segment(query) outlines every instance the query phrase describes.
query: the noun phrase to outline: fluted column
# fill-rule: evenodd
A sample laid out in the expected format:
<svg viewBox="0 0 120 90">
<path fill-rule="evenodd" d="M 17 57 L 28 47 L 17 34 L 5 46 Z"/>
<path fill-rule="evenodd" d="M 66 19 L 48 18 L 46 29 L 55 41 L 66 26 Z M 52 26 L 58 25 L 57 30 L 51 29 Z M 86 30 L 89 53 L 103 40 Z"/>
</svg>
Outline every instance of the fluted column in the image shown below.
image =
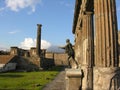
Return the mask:
<svg viewBox="0 0 120 90">
<path fill-rule="evenodd" d="M 118 55 L 117 47 L 118 43 L 117 32 L 117 24 L 116 11 L 116 7 L 115 0 L 94 0 L 94 7 L 95 19 L 95 29 L 96 37 L 95 35 L 96 40 L 95 55 L 95 65 L 93 75 L 94 73 L 94 89 L 97 90 L 117 90 L 120 86 L 120 76 L 119 78 L 120 72 L 120 68 L 118 66 L 119 62 Z"/>
<path fill-rule="evenodd" d="M 116 13 L 116 9 L 115 0 L 94 0 L 95 17 L 95 24 L 96 40 L 96 48 L 95 61 L 95 65 L 101 67 L 110 67 L 110 66 L 114 67 L 118 66 L 118 59 L 117 44 L 118 44 L 117 39 L 117 24 Z"/>
<path fill-rule="evenodd" d="M 81 65 L 83 60 L 82 55 L 83 54 L 82 47 L 82 30 L 78 30 L 80 29 L 78 27 L 75 32 L 75 49 L 74 47 L 75 53 L 75 58 L 78 62 L 80 66 Z"/>
<path fill-rule="evenodd" d="M 41 29 L 42 25 L 41 24 L 37 24 L 37 35 L 36 48 L 37 56 L 41 57 L 40 56 L 41 50 Z"/>
<path fill-rule="evenodd" d="M 92 90 L 93 88 L 93 69 L 92 65 L 93 67 L 94 53 L 94 37 L 93 22 L 93 13 L 91 12 L 85 12 L 85 15 L 83 17 L 83 27 L 82 25 L 83 29 L 82 27 L 83 33 L 83 64 L 82 62 L 83 67 L 83 71 L 87 73 L 86 74 L 83 80 L 84 80 L 85 84 L 84 82 L 84 85 L 87 84 L 85 85 L 87 86 L 83 86 L 83 90 L 85 89 L 86 90 Z M 85 65 L 86 68 L 84 68 Z"/>
<path fill-rule="evenodd" d="M 86 52 L 85 50 L 86 54 L 85 53 L 86 56 L 83 55 L 83 57 L 86 57 L 86 65 L 88 65 L 88 67 L 92 67 L 93 63 L 94 55 L 94 36 L 93 23 L 93 13 L 91 12 L 85 12 L 85 15 L 83 17 L 83 33 L 84 31 L 83 35 L 84 39 L 83 37 L 84 40 L 82 41 L 88 42 L 86 44 L 87 48 L 86 46 Z"/>
</svg>

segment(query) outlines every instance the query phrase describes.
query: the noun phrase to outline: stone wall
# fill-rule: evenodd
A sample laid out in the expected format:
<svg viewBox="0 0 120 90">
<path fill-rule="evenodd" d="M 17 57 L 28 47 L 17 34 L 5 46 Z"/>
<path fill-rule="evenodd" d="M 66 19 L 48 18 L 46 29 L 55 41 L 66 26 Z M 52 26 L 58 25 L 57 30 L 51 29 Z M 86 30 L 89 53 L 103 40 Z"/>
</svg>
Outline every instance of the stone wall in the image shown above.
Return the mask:
<svg viewBox="0 0 120 90">
<path fill-rule="evenodd" d="M 54 53 L 48 52 L 45 54 L 45 58 L 50 58 L 48 59 L 54 60 L 55 65 L 68 65 L 67 59 L 68 55 L 65 53 Z"/>
<path fill-rule="evenodd" d="M 49 65 L 49 63 L 48 60 L 51 62 L 54 62 L 54 65 L 68 65 L 67 57 L 68 57 L 66 53 L 52 53 L 52 52 L 46 52 L 46 50 L 43 49 L 41 53 L 41 57 L 44 58 L 46 61 L 45 62 L 47 64 L 47 61 Z M 11 55 L 25 56 L 25 57 L 28 57 L 30 59 L 30 62 L 33 59 L 33 63 L 35 61 L 36 64 L 36 60 L 39 61 L 39 60 L 36 59 L 36 60 L 33 59 L 33 58 L 37 58 L 37 54 L 36 54 L 36 48 L 33 47 L 30 50 L 24 50 L 17 47 L 11 47 L 11 50 L 10 53 Z M 50 61 L 50 60 L 53 60 L 53 61 Z"/>
</svg>

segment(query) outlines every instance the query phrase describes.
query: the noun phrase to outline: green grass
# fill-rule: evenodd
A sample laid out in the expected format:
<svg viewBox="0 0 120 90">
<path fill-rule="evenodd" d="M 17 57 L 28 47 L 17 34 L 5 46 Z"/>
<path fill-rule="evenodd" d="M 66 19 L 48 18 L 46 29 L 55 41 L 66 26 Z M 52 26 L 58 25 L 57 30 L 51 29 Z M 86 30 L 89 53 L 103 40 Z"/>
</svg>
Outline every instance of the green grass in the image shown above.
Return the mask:
<svg viewBox="0 0 120 90">
<path fill-rule="evenodd" d="M 8 89 L 9 90 L 19 90 L 17 89 L 22 90 L 20 89 L 25 90 L 30 90 L 28 89 L 35 90 L 42 90 L 42 89 L 48 82 L 52 81 L 59 72 L 59 70 L 57 71 L 58 70 L 52 71 L 54 70 L 48 70 L 50 71 L 46 71 L 32 72 L 14 72 L 4 73 L 0 73 L 0 90 Z"/>
</svg>

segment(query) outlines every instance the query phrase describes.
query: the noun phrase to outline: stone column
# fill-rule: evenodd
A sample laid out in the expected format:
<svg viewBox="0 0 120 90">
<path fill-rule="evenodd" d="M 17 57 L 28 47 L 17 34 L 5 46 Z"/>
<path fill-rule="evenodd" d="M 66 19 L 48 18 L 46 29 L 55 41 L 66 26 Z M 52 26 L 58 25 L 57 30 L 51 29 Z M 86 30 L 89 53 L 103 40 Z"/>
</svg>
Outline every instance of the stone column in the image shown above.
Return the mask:
<svg viewBox="0 0 120 90">
<path fill-rule="evenodd" d="M 118 44 L 117 39 L 118 41 L 117 36 L 117 26 L 116 11 L 115 0 L 94 0 L 95 16 L 95 24 L 96 40 L 96 55 L 95 53 L 96 57 L 95 64 L 96 66 L 105 67 L 110 67 L 110 66 L 114 67 L 118 66 L 118 59 L 117 44 Z"/>
<path fill-rule="evenodd" d="M 93 67 L 94 53 L 94 37 L 93 22 L 93 13 L 91 12 L 85 12 L 85 15 L 83 17 L 83 24 L 82 28 L 83 32 L 83 60 L 82 67 L 84 74 L 83 82 L 83 86 L 82 89 L 85 90 L 92 90 L 93 88 L 93 69 L 92 65 Z"/>
<path fill-rule="evenodd" d="M 84 55 L 83 56 L 85 60 L 84 60 L 82 64 L 85 65 L 89 66 L 87 67 L 92 67 L 93 63 L 94 55 L 94 36 L 93 21 L 93 13 L 91 12 L 85 12 L 85 15 L 83 17 L 83 28 L 82 26 L 83 34 L 83 45 L 84 53 L 83 51 Z"/>
<path fill-rule="evenodd" d="M 118 68 L 119 61 L 118 57 L 117 44 L 118 46 L 117 31 L 117 26 L 116 11 L 115 0 L 94 0 L 94 4 L 95 22 L 96 42 L 95 60 L 94 75 L 94 89 L 97 90 L 118 90 L 119 87 L 120 89 L 120 68 Z"/>
<path fill-rule="evenodd" d="M 75 49 L 74 47 L 75 53 L 75 61 L 76 59 L 81 66 L 83 60 L 82 57 L 83 56 L 82 53 L 83 52 L 82 49 L 82 43 L 81 45 L 82 41 L 82 30 L 79 30 L 78 26 L 75 32 Z"/>
<path fill-rule="evenodd" d="M 41 29 L 42 25 L 41 24 L 37 24 L 37 37 L 36 46 L 36 50 L 37 56 L 39 56 L 40 58 L 41 48 Z"/>
</svg>

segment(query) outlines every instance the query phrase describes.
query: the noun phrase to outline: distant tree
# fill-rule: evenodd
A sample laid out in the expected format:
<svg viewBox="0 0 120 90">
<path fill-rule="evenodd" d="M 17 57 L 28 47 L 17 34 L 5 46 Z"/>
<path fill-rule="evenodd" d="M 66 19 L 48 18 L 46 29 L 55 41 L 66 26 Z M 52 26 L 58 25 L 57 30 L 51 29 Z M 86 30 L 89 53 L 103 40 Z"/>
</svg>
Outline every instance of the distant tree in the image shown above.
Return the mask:
<svg viewBox="0 0 120 90">
<path fill-rule="evenodd" d="M 9 55 L 10 53 L 11 52 L 0 50 L 0 55 Z"/>
</svg>

